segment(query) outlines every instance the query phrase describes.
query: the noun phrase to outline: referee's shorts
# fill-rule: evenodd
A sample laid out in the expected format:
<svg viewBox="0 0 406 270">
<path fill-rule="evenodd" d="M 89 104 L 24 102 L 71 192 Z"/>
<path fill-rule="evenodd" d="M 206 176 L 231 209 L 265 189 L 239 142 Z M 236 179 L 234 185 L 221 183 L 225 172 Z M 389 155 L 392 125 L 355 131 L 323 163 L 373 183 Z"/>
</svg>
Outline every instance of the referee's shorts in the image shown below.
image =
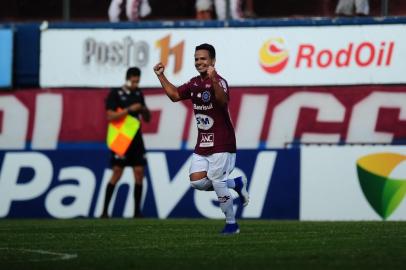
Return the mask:
<svg viewBox="0 0 406 270">
<path fill-rule="evenodd" d="M 111 158 L 110 163 L 111 167 L 116 166 L 122 167 L 129 166 L 133 167 L 136 166 L 146 166 L 147 162 L 146 157 L 146 152 L 141 132 L 137 132 L 137 133 L 129 147 L 126 152 L 124 156 L 119 156 L 113 152 L 111 150 Z"/>
</svg>

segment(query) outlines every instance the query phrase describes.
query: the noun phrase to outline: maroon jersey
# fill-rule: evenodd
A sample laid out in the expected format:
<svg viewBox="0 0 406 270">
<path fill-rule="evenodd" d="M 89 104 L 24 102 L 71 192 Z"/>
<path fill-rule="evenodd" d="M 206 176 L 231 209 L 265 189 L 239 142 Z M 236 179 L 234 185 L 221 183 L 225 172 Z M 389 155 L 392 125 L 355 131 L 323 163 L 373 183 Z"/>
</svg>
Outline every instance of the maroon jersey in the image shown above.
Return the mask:
<svg viewBox="0 0 406 270">
<path fill-rule="evenodd" d="M 221 106 L 216 103 L 214 89 L 211 80 L 208 78 L 204 79 L 200 76 L 196 76 L 189 81 L 178 88 L 178 91 L 181 99 L 191 99 L 193 104 L 194 112 L 198 130 L 198 136 L 195 148 L 195 153 L 201 155 L 209 155 L 214 153 L 225 152 L 236 153 L 236 142 L 234 128 L 231 122 L 227 105 Z M 229 91 L 227 82 L 222 77 L 218 76 L 219 82 L 227 95 L 229 97 Z"/>
</svg>

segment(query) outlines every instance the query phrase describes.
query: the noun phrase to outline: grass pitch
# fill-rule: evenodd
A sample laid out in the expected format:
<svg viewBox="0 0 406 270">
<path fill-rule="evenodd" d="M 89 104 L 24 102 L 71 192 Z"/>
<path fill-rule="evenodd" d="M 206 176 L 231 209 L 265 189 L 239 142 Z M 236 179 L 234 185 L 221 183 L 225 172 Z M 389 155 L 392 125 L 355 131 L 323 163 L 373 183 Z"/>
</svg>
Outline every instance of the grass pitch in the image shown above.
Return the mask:
<svg viewBox="0 0 406 270">
<path fill-rule="evenodd" d="M 243 269 L 247 270 L 270 269 L 404 269 L 406 262 L 406 222 L 293 222 L 246 220 L 240 221 L 241 234 L 233 236 L 222 236 L 218 234 L 224 223 L 217 220 L 183 219 L 165 220 L 145 219 L 141 220 L 119 219 L 100 220 L 94 219 L 77 219 L 73 220 L 0 220 L 0 269 L 8 269 L 151 269 Z"/>
</svg>

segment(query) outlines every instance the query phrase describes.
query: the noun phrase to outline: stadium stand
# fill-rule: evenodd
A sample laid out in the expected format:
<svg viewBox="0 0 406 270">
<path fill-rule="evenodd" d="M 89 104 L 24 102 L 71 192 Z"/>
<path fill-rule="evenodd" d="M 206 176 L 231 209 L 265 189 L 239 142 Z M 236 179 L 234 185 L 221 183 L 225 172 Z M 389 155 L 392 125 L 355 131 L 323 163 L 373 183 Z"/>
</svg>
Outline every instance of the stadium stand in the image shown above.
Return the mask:
<svg viewBox="0 0 406 270">
<path fill-rule="evenodd" d="M 107 12 L 110 0 L 66 0 L 52 1 L 40 0 L 36 1 L 22 0 L 16 0 L 14 1 L 3 1 L 0 11 L 0 21 L 6 22 L 11 21 L 63 20 L 63 7 L 64 1 L 70 2 L 70 20 L 77 21 L 107 21 Z M 254 6 L 255 13 L 259 18 L 263 18 L 305 16 L 335 16 L 334 12 L 337 2 L 336 0 L 308 0 L 304 1 L 288 0 L 275 0 L 271 1 L 263 0 L 256 0 Z M 150 0 L 150 4 L 152 8 L 153 12 L 149 19 L 195 19 L 195 0 L 189 0 L 165 1 L 163 0 Z M 390 0 L 388 8 L 388 15 L 397 16 L 406 14 L 406 2 L 402 0 Z M 381 16 L 381 10 L 382 0 L 370 0 L 371 16 Z"/>
</svg>

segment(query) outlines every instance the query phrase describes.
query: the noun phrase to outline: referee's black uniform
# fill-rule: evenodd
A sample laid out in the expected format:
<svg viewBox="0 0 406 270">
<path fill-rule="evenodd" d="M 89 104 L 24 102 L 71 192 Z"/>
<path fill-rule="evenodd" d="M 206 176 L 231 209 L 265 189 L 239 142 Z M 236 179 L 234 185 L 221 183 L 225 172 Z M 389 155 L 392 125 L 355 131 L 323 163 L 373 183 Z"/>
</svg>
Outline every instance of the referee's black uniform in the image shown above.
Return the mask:
<svg viewBox="0 0 406 270">
<path fill-rule="evenodd" d="M 147 162 L 145 155 L 146 152 L 140 128 L 135 136 L 126 152 L 124 157 L 120 157 L 111 150 L 111 166 L 118 166 L 122 167 L 129 166 L 145 166 Z M 110 110 L 115 111 L 120 108 L 122 109 L 126 108 L 135 103 L 140 103 L 144 106 L 146 106 L 143 94 L 139 88 L 135 90 L 131 91 L 123 87 L 121 88 L 113 88 L 110 92 L 106 99 L 106 110 Z M 139 119 L 139 112 L 129 112 L 130 115 Z"/>
</svg>

